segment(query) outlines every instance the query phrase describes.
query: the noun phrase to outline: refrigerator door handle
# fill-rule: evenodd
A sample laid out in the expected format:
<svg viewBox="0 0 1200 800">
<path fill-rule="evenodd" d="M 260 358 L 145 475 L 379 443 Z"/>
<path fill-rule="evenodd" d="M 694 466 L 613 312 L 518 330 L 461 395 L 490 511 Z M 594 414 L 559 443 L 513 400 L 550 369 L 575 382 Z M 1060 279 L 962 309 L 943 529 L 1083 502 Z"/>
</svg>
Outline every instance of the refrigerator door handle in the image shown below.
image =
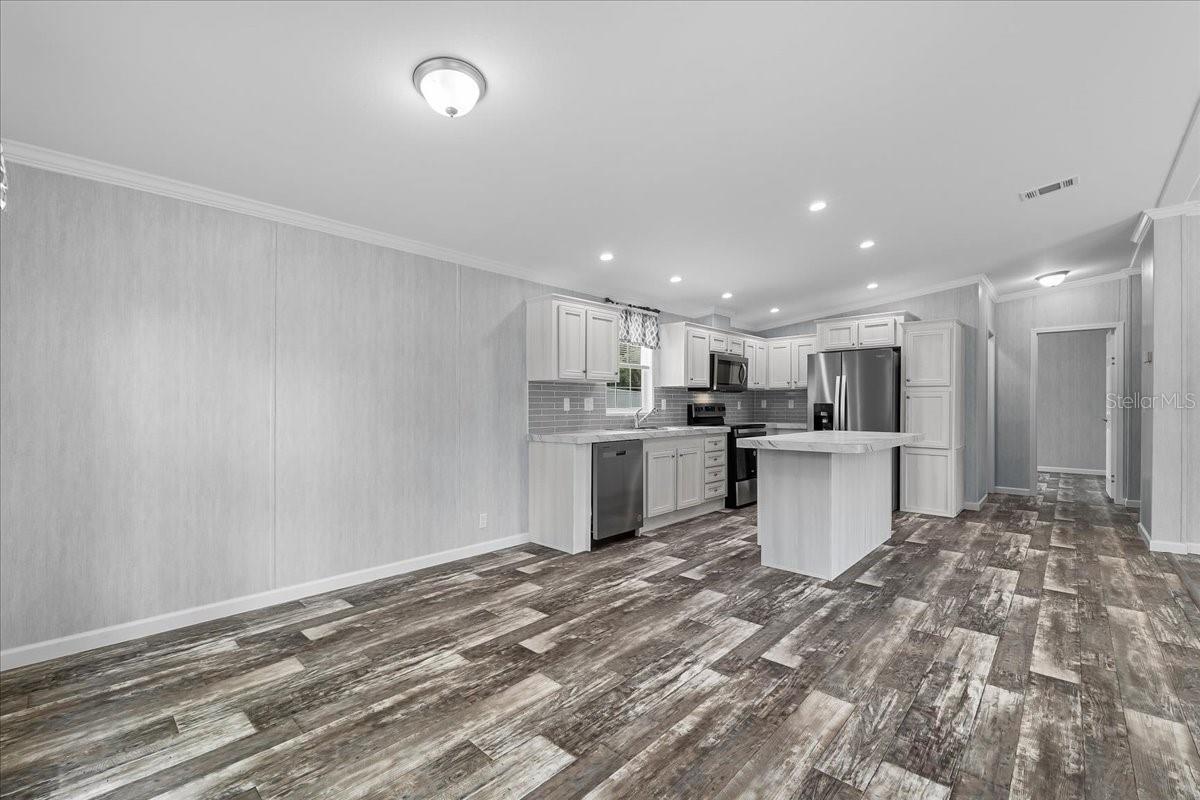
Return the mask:
<svg viewBox="0 0 1200 800">
<path fill-rule="evenodd" d="M 833 403 L 833 430 L 840 430 L 841 388 L 841 376 L 836 374 L 835 379 Z"/>
<path fill-rule="evenodd" d="M 839 400 L 840 415 L 841 423 L 840 430 L 848 430 L 848 414 L 847 401 L 848 379 L 844 374 L 841 380 L 841 394 Z"/>
</svg>

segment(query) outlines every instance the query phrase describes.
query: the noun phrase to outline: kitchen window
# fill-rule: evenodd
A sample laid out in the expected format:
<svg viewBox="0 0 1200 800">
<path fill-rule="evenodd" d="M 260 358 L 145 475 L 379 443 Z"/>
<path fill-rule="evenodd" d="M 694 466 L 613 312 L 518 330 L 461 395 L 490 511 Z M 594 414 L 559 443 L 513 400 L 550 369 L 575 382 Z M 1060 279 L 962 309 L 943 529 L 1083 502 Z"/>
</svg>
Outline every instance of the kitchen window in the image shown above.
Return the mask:
<svg viewBox="0 0 1200 800">
<path fill-rule="evenodd" d="M 621 342 L 619 346 L 618 356 L 619 380 L 607 384 L 606 397 L 606 415 L 629 415 L 643 409 L 650 409 L 653 405 L 652 366 L 652 349 Z"/>
</svg>

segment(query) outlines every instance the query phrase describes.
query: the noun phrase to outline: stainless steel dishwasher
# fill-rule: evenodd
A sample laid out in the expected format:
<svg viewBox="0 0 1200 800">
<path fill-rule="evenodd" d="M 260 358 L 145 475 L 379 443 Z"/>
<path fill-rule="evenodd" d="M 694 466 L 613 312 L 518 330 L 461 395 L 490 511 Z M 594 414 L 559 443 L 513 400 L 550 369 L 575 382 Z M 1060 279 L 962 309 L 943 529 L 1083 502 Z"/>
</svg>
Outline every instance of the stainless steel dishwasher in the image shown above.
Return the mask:
<svg viewBox="0 0 1200 800">
<path fill-rule="evenodd" d="M 598 540 L 640 529 L 643 519 L 643 442 L 639 440 L 612 441 L 592 444 L 592 539 Z"/>
</svg>

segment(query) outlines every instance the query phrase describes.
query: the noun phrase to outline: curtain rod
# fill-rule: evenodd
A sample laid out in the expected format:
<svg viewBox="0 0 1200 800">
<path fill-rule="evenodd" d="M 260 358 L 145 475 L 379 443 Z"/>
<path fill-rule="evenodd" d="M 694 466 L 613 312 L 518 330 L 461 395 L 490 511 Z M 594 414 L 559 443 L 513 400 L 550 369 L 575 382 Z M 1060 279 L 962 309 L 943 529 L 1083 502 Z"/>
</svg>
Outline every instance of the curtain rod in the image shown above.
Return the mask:
<svg viewBox="0 0 1200 800">
<path fill-rule="evenodd" d="M 609 297 L 605 297 L 604 300 L 606 303 L 649 312 L 656 314 L 660 314 L 662 310 L 646 306 L 637 305 L 616 301 Z"/>
</svg>

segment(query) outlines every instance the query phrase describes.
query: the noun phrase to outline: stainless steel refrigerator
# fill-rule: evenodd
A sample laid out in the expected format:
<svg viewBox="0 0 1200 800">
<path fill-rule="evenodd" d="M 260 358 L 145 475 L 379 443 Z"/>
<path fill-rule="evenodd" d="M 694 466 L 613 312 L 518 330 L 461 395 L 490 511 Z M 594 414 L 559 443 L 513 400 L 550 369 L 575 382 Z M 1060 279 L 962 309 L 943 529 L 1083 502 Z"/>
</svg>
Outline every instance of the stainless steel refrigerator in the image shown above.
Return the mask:
<svg viewBox="0 0 1200 800">
<path fill-rule="evenodd" d="M 900 432 L 900 350 L 891 348 L 827 352 L 808 355 L 807 409 L 810 430 L 884 431 Z M 899 448 L 893 448 L 893 510 L 899 509 Z"/>
</svg>

